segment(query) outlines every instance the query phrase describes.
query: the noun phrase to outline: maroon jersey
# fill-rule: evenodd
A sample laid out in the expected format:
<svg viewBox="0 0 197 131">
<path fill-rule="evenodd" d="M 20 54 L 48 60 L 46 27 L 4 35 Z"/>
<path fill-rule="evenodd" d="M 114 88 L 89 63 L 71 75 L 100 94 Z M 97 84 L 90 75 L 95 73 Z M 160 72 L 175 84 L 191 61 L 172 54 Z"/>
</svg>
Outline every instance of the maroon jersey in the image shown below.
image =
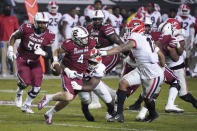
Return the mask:
<svg viewBox="0 0 197 131">
<path fill-rule="evenodd" d="M 107 24 L 103 25 L 99 30 L 95 30 L 92 25 L 89 25 L 87 28 L 90 35 L 90 37 L 93 37 L 91 38 L 96 39 L 96 48 L 102 48 L 110 46 L 112 46 L 114 43 L 109 40 L 108 37 L 110 35 L 114 33 L 115 33 L 115 31 L 113 27 L 111 26 L 113 25 Z"/>
<path fill-rule="evenodd" d="M 45 32 L 45 33 L 39 35 L 34 32 L 33 25 L 29 23 L 21 25 L 20 29 L 19 29 L 22 34 L 21 40 L 20 44 L 18 48 L 18 55 L 23 58 L 25 59 L 36 60 L 39 58 L 39 55 L 34 54 L 34 51 L 39 48 L 43 49 L 43 47 L 53 43 L 55 36 L 52 32 L 47 29 Z"/>
<path fill-rule="evenodd" d="M 61 44 L 61 48 L 62 48 L 67 52 L 63 58 L 62 64 L 69 68 L 69 69 L 77 71 L 77 73 L 82 74 L 80 73 L 85 73 L 86 70 L 88 66 L 88 60 L 90 57 L 90 53 L 92 49 L 96 46 L 96 40 L 92 39 L 89 38 L 88 43 L 88 45 L 84 47 L 80 47 L 75 44 L 74 43 L 71 39 L 63 42 L 62 46 Z"/>
</svg>

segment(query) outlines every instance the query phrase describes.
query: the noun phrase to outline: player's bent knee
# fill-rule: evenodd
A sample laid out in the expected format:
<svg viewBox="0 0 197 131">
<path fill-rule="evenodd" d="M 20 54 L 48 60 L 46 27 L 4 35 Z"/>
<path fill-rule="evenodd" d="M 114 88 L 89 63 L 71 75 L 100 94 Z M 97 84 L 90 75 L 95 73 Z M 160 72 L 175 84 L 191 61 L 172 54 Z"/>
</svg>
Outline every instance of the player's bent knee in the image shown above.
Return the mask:
<svg viewBox="0 0 197 131">
<path fill-rule="evenodd" d="M 27 88 L 28 86 L 29 85 L 23 82 L 20 82 L 20 80 L 17 84 L 20 89 L 22 90 Z"/>
<path fill-rule="evenodd" d="M 31 88 L 28 92 L 28 94 L 30 97 L 35 98 L 38 94 L 40 91 L 40 87 L 31 87 Z"/>
<path fill-rule="evenodd" d="M 68 92 L 64 92 L 64 101 L 72 101 L 74 96 L 70 93 Z"/>
<path fill-rule="evenodd" d="M 127 87 L 129 87 L 129 84 L 127 80 L 123 79 L 121 79 L 119 83 L 119 89 L 123 90 L 127 90 Z"/>
</svg>

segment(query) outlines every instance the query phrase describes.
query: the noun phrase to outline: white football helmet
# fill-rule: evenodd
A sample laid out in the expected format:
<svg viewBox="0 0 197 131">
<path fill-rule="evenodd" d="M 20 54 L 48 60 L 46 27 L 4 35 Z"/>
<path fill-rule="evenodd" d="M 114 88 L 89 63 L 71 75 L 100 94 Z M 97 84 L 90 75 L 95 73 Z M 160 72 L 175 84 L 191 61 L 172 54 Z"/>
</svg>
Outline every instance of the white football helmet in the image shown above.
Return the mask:
<svg viewBox="0 0 197 131">
<path fill-rule="evenodd" d="M 190 9 L 188 5 L 184 4 L 183 4 L 179 6 L 178 12 L 180 16 L 188 16 L 190 13 Z"/>
<path fill-rule="evenodd" d="M 86 28 L 85 28 L 81 26 L 75 26 L 77 27 L 73 27 L 72 30 L 72 39 L 74 42 L 76 44 L 80 46 L 83 46 L 88 44 L 88 38 L 89 34 Z"/>
<path fill-rule="evenodd" d="M 89 71 L 93 71 L 97 68 L 98 68 L 99 63 L 103 62 L 102 61 L 102 57 L 100 56 L 95 56 L 97 57 L 93 57 L 88 60 L 88 69 Z"/>
<path fill-rule="evenodd" d="M 173 29 L 171 24 L 166 22 L 162 23 L 161 23 L 158 28 L 158 29 L 162 34 L 163 35 L 173 35 Z"/>
<path fill-rule="evenodd" d="M 49 1 L 48 6 L 47 7 L 49 12 L 52 13 L 57 13 L 59 7 L 56 1 Z"/>
<path fill-rule="evenodd" d="M 34 26 L 37 30 L 38 28 L 38 22 L 41 22 L 46 23 L 46 28 L 48 25 L 49 20 L 46 14 L 42 12 L 40 12 L 36 13 L 36 15 L 34 17 Z"/>
<path fill-rule="evenodd" d="M 93 19 L 96 18 L 100 18 L 104 19 L 105 16 L 102 10 L 95 10 L 93 15 Z"/>
</svg>

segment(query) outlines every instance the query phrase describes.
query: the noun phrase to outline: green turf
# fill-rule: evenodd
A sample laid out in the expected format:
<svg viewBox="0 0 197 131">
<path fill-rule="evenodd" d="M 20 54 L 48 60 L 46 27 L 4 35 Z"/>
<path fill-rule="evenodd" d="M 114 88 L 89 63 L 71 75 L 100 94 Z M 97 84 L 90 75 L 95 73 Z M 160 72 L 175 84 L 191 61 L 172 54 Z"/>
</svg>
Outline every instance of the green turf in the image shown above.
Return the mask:
<svg viewBox="0 0 197 131">
<path fill-rule="evenodd" d="M 80 103 L 78 97 L 67 107 L 61 111 L 56 113 L 53 118 L 53 122 L 54 124 L 50 126 L 46 125 L 44 120 L 43 115 L 49 108 L 45 108 L 39 112 L 35 107 L 31 108 L 35 111 L 35 114 L 26 114 L 21 112 L 19 108 L 12 106 L 0 105 L 0 131 L 60 131 L 64 130 L 71 131 L 94 131 L 123 130 L 127 131 L 128 130 L 134 131 L 143 130 L 152 130 L 175 131 L 197 131 L 197 110 L 189 103 L 184 102 L 179 98 L 177 98 L 175 103 L 186 111 L 182 114 L 168 114 L 164 112 L 164 108 L 167 101 L 168 93 L 168 85 L 163 85 L 160 95 L 156 103 L 156 108 L 159 113 L 160 117 L 151 123 L 146 123 L 136 122 L 135 119 L 137 112 L 124 111 L 125 119 L 124 123 L 113 122 L 115 123 L 107 123 L 105 119 L 105 115 L 106 109 L 105 105 L 101 102 L 103 107 L 100 109 L 95 109 L 91 110 L 91 111 L 95 118 L 96 122 L 87 122 L 83 116 L 80 107 Z M 41 99 L 44 94 L 50 94 L 55 93 L 61 90 L 61 80 L 43 80 L 42 90 L 33 103 L 35 104 Z M 16 80 L 0 80 L 0 90 L 16 90 Z M 197 97 L 197 84 L 196 79 L 187 79 L 189 90 L 193 95 Z M 8 92 L 0 92 L 0 101 L 14 101 L 15 96 L 15 92 L 6 93 Z M 118 83 L 119 79 L 104 79 L 104 82 L 114 89 L 118 89 Z M 138 91 L 127 99 L 125 103 L 125 107 L 134 102 L 137 98 L 139 94 L 141 89 L 138 89 Z M 27 90 L 23 93 L 25 94 L 23 98 L 25 99 Z M 54 104 L 53 101 L 50 105 Z"/>
</svg>

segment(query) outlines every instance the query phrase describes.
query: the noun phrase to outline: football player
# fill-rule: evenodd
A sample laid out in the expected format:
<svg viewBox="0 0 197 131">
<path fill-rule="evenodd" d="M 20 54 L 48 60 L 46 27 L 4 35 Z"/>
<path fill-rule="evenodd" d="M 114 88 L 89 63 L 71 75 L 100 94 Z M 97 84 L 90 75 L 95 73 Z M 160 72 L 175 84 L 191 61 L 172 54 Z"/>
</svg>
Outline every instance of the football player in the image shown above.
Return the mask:
<svg viewBox="0 0 197 131">
<path fill-rule="evenodd" d="M 61 46 L 55 50 L 54 49 L 53 56 L 54 61 L 52 64 L 52 68 L 53 68 L 55 64 L 59 64 L 58 59 L 58 54 L 61 53 L 65 53 L 61 64 L 63 69 L 61 76 L 62 81 L 62 85 L 63 91 L 58 93 L 49 95 L 45 95 L 42 99 L 38 104 L 38 109 L 40 110 L 51 101 L 58 101 L 55 106 L 56 107 L 53 107 L 45 113 L 45 119 L 47 124 L 52 124 L 52 116 L 53 116 L 55 112 L 57 112 L 61 110 L 73 100 L 76 96 L 78 92 L 78 91 L 74 90 L 71 84 L 71 81 L 75 81 L 77 84 L 82 85 L 83 83 L 82 79 L 85 72 L 88 67 L 88 60 L 90 57 L 90 51 L 94 48 L 96 44 L 95 40 L 88 37 L 89 35 L 88 31 L 84 27 L 80 26 L 77 26 L 72 29 L 72 39 L 69 39 L 65 41 L 64 42 Z"/>
<path fill-rule="evenodd" d="M 12 60 L 16 58 L 17 65 L 18 71 L 17 75 L 19 80 L 17 86 L 18 84 L 18 89 L 17 89 L 15 102 L 17 107 L 21 107 L 21 110 L 24 112 L 31 113 L 35 113 L 30 109 L 31 104 L 34 99 L 38 94 L 40 90 L 43 76 L 43 72 L 42 67 L 40 61 L 40 56 L 42 56 L 47 57 L 47 53 L 42 49 L 46 46 L 51 46 L 54 40 L 55 36 L 52 32 L 47 29 L 49 20 L 47 16 L 42 12 L 39 12 L 35 15 L 34 20 L 34 24 L 27 23 L 21 25 L 20 29 L 13 33 L 10 39 L 10 45 L 8 48 L 8 58 Z M 22 106 L 22 100 L 23 90 L 27 88 L 30 84 L 32 86 L 28 92 L 28 93 L 26 101 L 25 101 Z M 18 51 L 17 58 L 13 51 L 13 46 L 16 40 L 17 39 L 21 39 L 21 41 L 18 48 Z"/>
</svg>

